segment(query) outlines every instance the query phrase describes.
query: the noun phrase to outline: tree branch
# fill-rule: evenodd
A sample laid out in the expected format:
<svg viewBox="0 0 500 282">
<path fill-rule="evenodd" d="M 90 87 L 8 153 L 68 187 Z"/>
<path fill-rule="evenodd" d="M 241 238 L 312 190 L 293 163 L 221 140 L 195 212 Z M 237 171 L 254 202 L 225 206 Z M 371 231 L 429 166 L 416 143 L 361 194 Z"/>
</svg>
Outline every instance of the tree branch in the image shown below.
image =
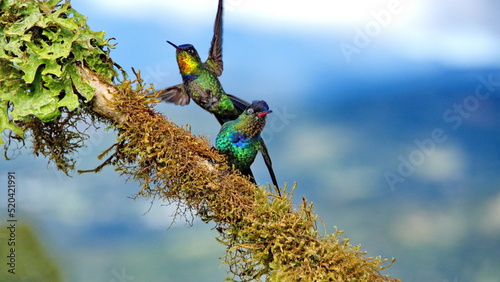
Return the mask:
<svg viewBox="0 0 500 282">
<path fill-rule="evenodd" d="M 80 66 L 76 66 L 84 82 L 88 83 L 91 87 L 95 89 L 95 94 L 92 101 L 93 105 L 93 110 L 97 113 L 103 116 L 108 118 L 114 122 L 120 124 L 125 123 L 125 116 L 121 115 L 114 111 L 112 107 L 110 107 L 110 103 L 114 101 L 115 96 L 119 90 L 113 85 L 109 83 L 100 78 L 95 72 L 87 68 Z"/>
</svg>

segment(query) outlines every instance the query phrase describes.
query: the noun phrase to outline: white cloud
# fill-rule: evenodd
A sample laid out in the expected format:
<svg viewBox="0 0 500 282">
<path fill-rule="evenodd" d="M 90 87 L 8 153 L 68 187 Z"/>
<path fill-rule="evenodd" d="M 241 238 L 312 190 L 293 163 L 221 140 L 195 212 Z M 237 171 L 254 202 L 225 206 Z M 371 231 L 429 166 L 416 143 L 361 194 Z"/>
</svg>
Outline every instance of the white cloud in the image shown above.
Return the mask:
<svg viewBox="0 0 500 282">
<path fill-rule="evenodd" d="M 342 33 L 343 40 L 352 45 L 357 29 L 364 29 L 371 24 L 377 24 L 374 14 L 390 14 L 390 19 L 387 23 L 379 24 L 381 29 L 371 40 L 373 44 L 413 60 L 430 60 L 453 66 L 466 67 L 492 66 L 500 65 L 500 58 L 496 55 L 500 40 L 497 17 L 492 16 L 493 2 L 484 0 L 465 0 L 458 5 L 450 0 L 437 2 L 428 0 L 415 1 L 409 0 L 342 1 L 320 0 L 303 1 L 225 0 L 225 21 L 235 27 L 271 33 L 294 33 L 298 36 L 313 35 L 320 37 L 325 43 L 338 41 L 338 36 Z M 112 0 L 102 1 L 92 0 L 81 4 L 75 0 L 74 6 L 89 5 L 89 10 L 100 13 L 113 20 L 136 20 L 152 22 L 158 25 L 171 25 L 180 21 L 184 30 L 193 31 L 194 26 L 212 24 L 216 9 L 217 0 L 191 0 L 175 1 L 153 0 Z M 395 11 L 388 7 L 398 7 Z M 371 44 L 365 48 L 372 48 Z"/>
<path fill-rule="evenodd" d="M 436 212 L 421 210 L 408 214 L 399 216 L 395 223 L 393 228 L 395 237 L 403 244 L 407 245 L 411 245 L 415 247 L 429 245 L 427 246 L 450 247 L 455 246 L 466 234 L 466 224 L 464 214 L 458 211 Z"/>
<path fill-rule="evenodd" d="M 442 181 L 459 180 L 464 177 L 466 166 L 465 158 L 462 151 L 456 147 L 449 146 L 444 148 L 437 147 L 434 152 L 426 156 L 426 158 L 423 164 L 417 168 L 415 175 L 426 180 L 435 181 Z"/>
<path fill-rule="evenodd" d="M 500 41 L 500 37 L 491 31 L 477 27 L 457 28 L 429 27 L 415 26 L 412 30 L 408 29 L 399 31 L 387 42 L 400 46 L 397 51 L 401 54 L 413 60 L 432 60 L 441 62 L 452 66 L 477 67 L 483 65 L 499 65 L 500 61 L 496 55 Z"/>
<path fill-rule="evenodd" d="M 288 151 L 287 155 L 291 157 L 291 163 L 300 163 L 304 166 L 316 166 L 321 163 L 333 164 L 337 162 L 350 153 L 356 146 L 358 139 L 357 134 L 352 130 L 347 128 L 337 127 L 330 125 L 325 125 L 317 127 L 296 127 L 290 134 L 290 141 L 287 147 Z"/>
<path fill-rule="evenodd" d="M 327 180 L 324 182 L 331 184 L 332 188 L 328 191 L 332 196 L 328 198 L 334 198 L 338 200 L 347 200 L 362 199 L 370 196 L 374 194 L 377 187 L 375 184 L 378 180 L 380 176 L 380 172 L 376 168 L 365 166 L 353 166 L 355 167 L 338 168 L 328 173 Z"/>
<path fill-rule="evenodd" d="M 146 210 L 140 210 L 141 206 L 127 197 L 135 192 L 135 188 L 123 184 L 124 178 L 119 176 L 114 172 L 104 172 L 100 174 L 88 174 L 71 178 L 53 170 L 44 171 L 44 160 L 35 160 L 40 169 L 30 177 L 29 175 L 33 168 L 29 169 L 23 168 L 16 172 L 19 176 L 20 187 L 18 195 L 18 202 L 21 203 L 20 210 L 36 217 L 43 221 L 48 220 L 70 226 L 85 227 L 97 223 L 110 223 L 124 217 L 137 217 Z M 116 179 L 110 181 L 110 177 Z M 109 186 L 114 184 L 118 186 Z"/>
<path fill-rule="evenodd" d="M 76 182 L 63 182 L 57 181 L 50 175 L 44 178 L 34 178 L 26 176 L 22 181 L 25 190 L 19 193 L 19 201 L 24 204 L 22 209 L 34 214 L 42 214 L 53 219 L 58 220 L 70 225 L 85 225 L 92 221 L 96 213 L 95 206 L 91 207 L 88 196 L 84 194 L 85 187 Z"/>
<path fill-rule="evenodd" d="M 321 0 L 299 1 L 277 0 L 272 1 L 258 0 L 226 0 L 224 4 L 225 10 L 225 16 L 246 22 L 245 24 L 260 25 L 264 22 L 282 23 L 283 24 L 312 23 L 316 25 L 329 24 L 334 24 L 338 25 L 363 21 L 366 16 L 366 12 L 386 5 L 387 1 L 364 1 L 360 0 L 350 1 L 339 1 Z M 211 16 L 207 10 L 211 10 L 215 16 L 217 0 L 186 0 L 180 1 L 146 0 L 139 1 L 133 0 L 109 0 L 105 1 L 91 0 L 86 3 L 96 8 L 99 12 L 106 13 L 112 16 L 120 14 L 124 14 L 130 17 L 141 18 L 147 17 L 153 21 L 157 15 L 162 15 L 165 19 L 170 14 L 174 16 L 188 16 L 190 21 L 196 21 L 200 17 Z M 253 18 L 259 21 L 247 22 Z M 72 1 L 78 4 L 78 0 Z"/>
<path fill-rule="evenodd" d="M 363 147 L 363 140 L 359 133 L 355 130 L 338 126 L 326 125 L 322 125 L 317 127 L 295 128 L 290 134 L 286 139 L 291 141 L 287 144 L 287 153 L 283 154 L 291 157 L 289 163 L 296 170 L 301 170 L 303 173 L 310 174 L 318 178 L 320 183 L 324 183 L 328 185 L 327 197 L 332 197 L 341 200 L 349 200 L 365 198 L 371 196 L 375 191 L 375 184 L 380 177 L 380 173 L 377 168 L 366 165 L 355 165 L 349 164 L 353 157 L 359 153 L 359 149 Z"/>
<path fill-rule="evenodd" d="M 496 197 L 490 200 L 485 204 L 481 213 L 481 218 L 480 225 L 481 229 L 484 233 L 489 234 L 493 236 L 498 236 L 500 233 L 500 192 Z"/>
</svg>

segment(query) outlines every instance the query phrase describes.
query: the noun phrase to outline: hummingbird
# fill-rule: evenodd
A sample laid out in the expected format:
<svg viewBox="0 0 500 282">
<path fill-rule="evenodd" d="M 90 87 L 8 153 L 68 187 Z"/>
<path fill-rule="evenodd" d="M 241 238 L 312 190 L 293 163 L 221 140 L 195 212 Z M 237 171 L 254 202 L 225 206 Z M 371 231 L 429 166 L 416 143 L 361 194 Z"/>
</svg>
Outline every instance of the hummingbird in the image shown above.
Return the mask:
<svg viewBox="0 0 500 282">
<path fill-rule="evenodd" d="M 204 109 L 215 115 L 221 125 L 230 120 L 236 119 L 243 110 L 245 110 L 249 103 L 225 92 L 218 78 L 222 73 L 223 69 L 222 50 L 222 23 L 223 1 L 219 0 L 217 12 L 214 27 L 214 32 L 208 57 L 206 61 L 202 62 L 194 46 L 190 44 L 184 44 L 178 46 L 171 42 L 166 41 L 176 49 L 176 57 L 183 83 L 166 88 L 159 91 L 159 96 L 163 101 L 183 106 L 189 104 L 191 99 L 197 104 Z"/>
<path fill-rule="evenodd" d="M 222 153 L 227 155 L 230 165 L 239 170 L 242 174 L 250 176 L 251 180 L 255 182 L 253 174 L 250 167 L 254 161 L 258 151 L 265 152 L 261 147 L 265 146 L 263 140 L 260 135 L 266 123 L 267 115 L 272 112 L 265 101 L 264 100 L 254 101 L 241 113 L 237 119 L 224 123 L 216 139 L 216 148 Z"/>
<path fill-rule="evenodd" d="M 222 50 L 222 24 L 223 0 L 219 0 L 217 12 L 214 25 L 214 33 L 212 39 L 208 57 L 206 61 L 202 62 L 194 46 L 190 44 L 177 45 L 169 41 L 166 41 L 176 49 L 176 57 L 183 83 L 166 88 L 159 91 L 159 98 L 165 102 L 172 103 L 183 106 L 189 104 L 191 99 L 202 108 L 213 114 L 221 125 L 236 119 L 250 107 L 250 103 L 240 98 L 225 92 L 218 78 L 222 73 L 223 69 Z M 277 187 L 279 187 L 272 166 L 272 162 L 267 148 L 259 133 L 259 146 L 273 183 Z"/>
</svg>

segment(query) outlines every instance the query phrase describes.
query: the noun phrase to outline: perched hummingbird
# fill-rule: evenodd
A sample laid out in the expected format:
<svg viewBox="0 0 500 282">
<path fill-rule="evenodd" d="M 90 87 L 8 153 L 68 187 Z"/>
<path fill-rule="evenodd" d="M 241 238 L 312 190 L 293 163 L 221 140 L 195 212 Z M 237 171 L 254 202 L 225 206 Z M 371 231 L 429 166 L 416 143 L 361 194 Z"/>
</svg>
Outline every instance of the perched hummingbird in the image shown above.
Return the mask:
<svg viewBox="0 0 500 282">
<path fill-rule="evenodd" d="M 227 155 L 229 163 L 239 170 L 242 174 L 251 176 L 251 179 L 255 182 L 250 166 L 254 161 L 258 151 L 265 152 L 262 148 L 264 143 L 260 135 L 266 123 L 267 114 L 272 112 L 265 101 L 255 101 L 244 110 L 237 119 L 224 123 L 216 139 L 216 148 L 222 153 Z"/>
<path fill-rule="evenodd" d="M 183 83 L 166 88 L 159 91 L 159 96 L 163 101 L 180 105 L 185 105 L 189 104 L 191 99 L 201 107 L 206 110 L 215 115 L 220 124 L 222 125 L 229 121 L 237 119 L 251 104 L 246 101 L 225 92 L 218 78 L 222 73 L 223 69 L 222 52 L 222 15 L 223 9 L 222 0 L 219 0 L 217 12 L 214 27 L 214 32 L 208 57 L 206 61 L 202 62 L 194 46 L 190 44 L 176 45 L 169 41 L 166 41 L 176 49 L 176 57 Z M 274 185 L 279 188 L 272 166 L 272 163 L 266 146 L 259 133 L 259 144 L 258 148 L 260 149 Z"/>
</svg>

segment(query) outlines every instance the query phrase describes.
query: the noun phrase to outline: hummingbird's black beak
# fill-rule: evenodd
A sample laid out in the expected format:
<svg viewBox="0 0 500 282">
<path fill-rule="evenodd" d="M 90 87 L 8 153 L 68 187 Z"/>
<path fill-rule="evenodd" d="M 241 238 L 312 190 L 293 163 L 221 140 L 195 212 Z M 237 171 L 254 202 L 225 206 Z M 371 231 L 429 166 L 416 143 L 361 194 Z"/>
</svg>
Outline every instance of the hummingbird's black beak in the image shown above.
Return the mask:
<svg viewBox="0 0 500 282">
<path fill-rule="evenodd" d="M 175 48 L 177 49 L 175 50 L 180 50 L 180 48 L 178 46 L 171 42 L 167 40 L 166 42 L 173 46 Z"/>
</svg>

